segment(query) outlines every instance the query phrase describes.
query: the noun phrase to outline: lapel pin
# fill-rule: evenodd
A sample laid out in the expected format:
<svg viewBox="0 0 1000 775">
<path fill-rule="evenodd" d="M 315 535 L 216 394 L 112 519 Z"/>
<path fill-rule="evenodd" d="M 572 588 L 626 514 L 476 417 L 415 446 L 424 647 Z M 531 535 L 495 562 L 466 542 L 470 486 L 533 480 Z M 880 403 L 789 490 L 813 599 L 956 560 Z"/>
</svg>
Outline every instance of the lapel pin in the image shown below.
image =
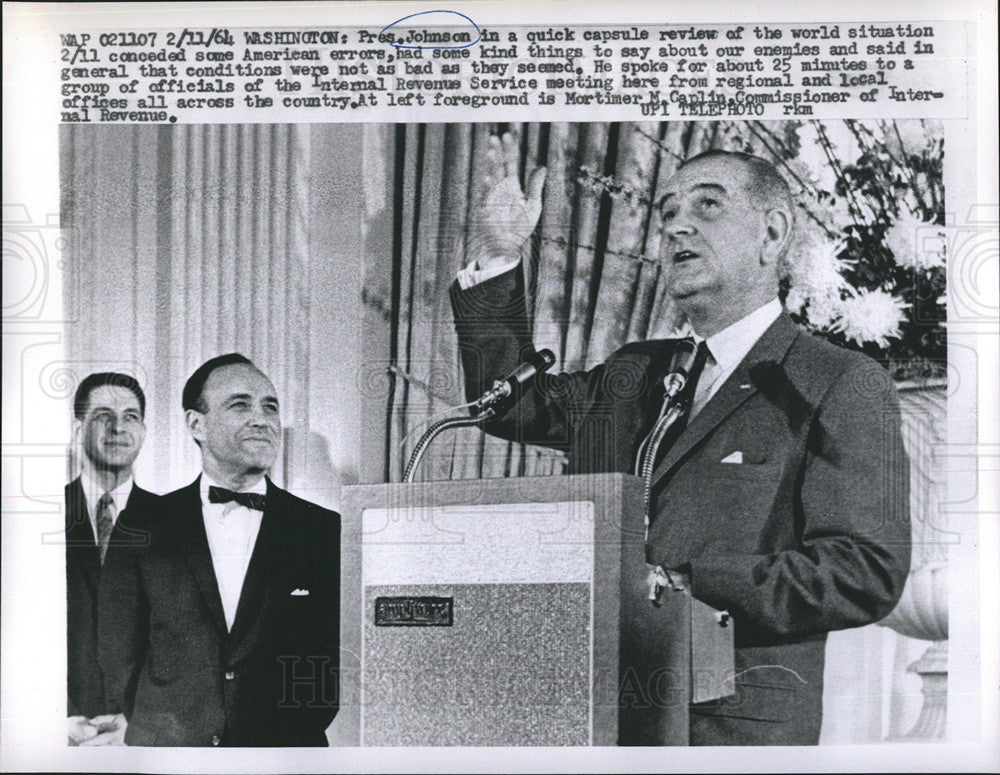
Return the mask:
<svg viewBox="0 0 1000 775">
<path fill-rule="evenodd" d="M 743 383 L 739 385 L 740 390 L 741 389 L 750 389 L 753 387 L 752 383 Z"/>
<path fill-rule="evenodd" d="M 310 595 L 309 590 L 298 588 L 289 593 L 292 596 L 306 596 Z"/>
</svg>

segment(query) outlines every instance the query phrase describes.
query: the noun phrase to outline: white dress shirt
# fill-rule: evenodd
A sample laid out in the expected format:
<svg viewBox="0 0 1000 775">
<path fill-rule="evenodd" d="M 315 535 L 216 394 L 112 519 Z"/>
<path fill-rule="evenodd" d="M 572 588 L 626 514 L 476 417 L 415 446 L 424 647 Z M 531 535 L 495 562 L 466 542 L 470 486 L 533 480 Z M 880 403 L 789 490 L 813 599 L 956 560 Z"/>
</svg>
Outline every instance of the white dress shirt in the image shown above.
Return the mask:
<svg viewBox="0 0 1000 775">
<path fill-rule="evenodd" d="M 725 382 L 763 334 L 779 316 L 782 310 L 780 300 L 776 297 L 746 316 L 705 340 L 709 351 L 705 366 L 696 386 L 690 417 L 694 417 L 707 403 Z M 694 335 L 695 341 L 701 341 L 701 337 Z"/>
<path fill-rule="evenodd" d="M 476 285 L 494 277 L 501 275 L 517 266 L 520 262 L 520 258 L 512 261 L 489 268 L 485 269 L 478 269 L 475 259 L 458 272 L 457 278 L 459 286 L 462 290 L 466 290 Z"/>
<path fill-rule="evenodd" d="M 81 475 L 81 482 L 84 492 L 88 516 L 96 540 L 98 535 L 97 524 L 97 506 L 101 498 L 107 491 L 85 470 Z M 125 508 L 132 491 L 135 479 L 130 475 L 126 480 L 109 492 L 115 506 L 111 509 L 112 525 L 116 524 L 119 515 Z"/>
<path fill-rule="evenodd" d="M 231 631 L 242 589 L 261 523 L 263 512 L 243 506 L 235 502 L 221 503 L 209 503 L 208 492 L 210 486 L 223 487 L 203 473 L 201 477 L 200 488 L 203 520 L 217 583 L 224 611 L 227 627 Z M 266 494 L 266 481 L 262 478 L 258 483 L 242 491 Z"/>
</svg>

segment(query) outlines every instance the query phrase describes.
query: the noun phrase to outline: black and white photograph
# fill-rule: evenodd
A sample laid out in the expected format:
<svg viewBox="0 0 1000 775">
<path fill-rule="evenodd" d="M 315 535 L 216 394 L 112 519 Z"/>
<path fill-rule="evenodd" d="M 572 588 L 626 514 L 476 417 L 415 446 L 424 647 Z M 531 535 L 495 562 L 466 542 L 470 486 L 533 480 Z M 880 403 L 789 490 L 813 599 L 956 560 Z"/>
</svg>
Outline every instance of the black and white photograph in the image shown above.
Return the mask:
<svg viewBox="0 0 1000 775">
<path fill-rule="evenodd" d="M 628 771 L 660 766 L 770 772 L 787 768 L 996 769 L 996 642 L 996 437 L 983 429 L 996 409 L 996 189 L 981 188 L 996 147 L 983 147 L 969 117 L 850 111 L 819 105 L 786 118 L 670 113 L 668 120 L 595 104 L 588 119 L 538 120 L 517 102 L 454 114 L 424 106 L 332 120 L 197 116 L 90 120 L 102 102 L 72 67 L 62 65 L 62 117 L 47 127 L 44 187 L 55 211 L 34 209 L 26 159 L 13 160 L 19 183 L 4 182 L 4 740 L 20 748 L 4 770 L 425 771 L 447 766 L 480 771 Z M 475 7 L 433 12 L 466 18 L 480 35 L 475 46 L 454 32 L 383 40 L 405 5 L 382 3 L 364 12 L 407 78 L 458 68 L 459 50 L 492 62 Z M 207 54 L 255 20 L 204 36 L 178 12 L 176 52 Z M 493 47 L 564 46 L 608 20 L 493 42 Z M 935 30 L 903 25 L 884 56 L 916 55 Z M 346 36 L 348 18 L 296 27 Z M 257 100 L 250 71 L 234 100 Z M 31 657 L 48 665 L 42 678 L 24 673 Z M 63 50 L 86 50 L 87 40 L 62 36 Z"/>
<path fill-rule="evenodd" d="M 126 362 L 150 395 L 142 421 L 148 440 L 138 480 L 178 501 L 194 502 L 193 476 L 237 489 L 267 471 L 270 482 L 339 509 L 344 486 L 402 481 L 409 456 L 429 420 L 469 414 L 460 408 L 546 348 L 556 363 L 531 381 L 513 380 L 519 400 L 477 427 L 443 434 L 414 473 L 421 482 L 616 473 L 648 476 L 646 561 L 668 575 L 664 593 L 692 594 L 733 619 L 735 694 L 690 710 L 691 744 L 814 744 L 820 741 L 825 684 L 828 738 L 851 743 L 943 731 L 944 717 L 932 701 L 907 719 L 913 679 L 945 690 L 948 607 L 902 594 L 908 578 L 946 598 L 947 528 L 936 509 L 939 478 L 928 441 L 944 439 L 947 361 L 944 321 L 943 140 L 935 122 L 866 122 L 359 125 L 64 128 L 61 145 L 63 222 L 70 234 L 67 286 L 80 317 L 67 342 L 67 369 L 107 370 Z M 591 664 L 591 616 L 565 618 L 573 606 L 598 606 L 590 572 L 571 585 L 547 574 L 544 550 L 522 583 L 504 582 L 506 601 L 446 596 L 448 584 L 419 582 L 437 552 L 454 548 L 455 532 L 431 519 L 408 545 L 402 531 L 389 548 L 367 529 L 362 538 L 417 575 L 395 595 L 453 597 L 455 652 L 434 629 L 370 630 L 366 656 L 411 662 L 373 664 L 414 683 L 403 698 L 415 744 L 556 745 L 591 741 L 587 703 Z M 222 576 L 204 509 L 195 562 L 212 559 L 212 568 L 188 568 L 189 594 L 171 566 L 142 567 L 152 546 L 124 550 L 139 567 L 104 566 L 123 580 L 107 584 L 108 674 L 123 666 L 109 710 L 151 707 L 131 724 L 137 744 L 207 745 L 230 727 L 226 675 L 240 664 L 213 662 L 193 651 L 207 628 L 212 654 L 235 649 L 232 617 L 254 559 L 237 562 L 234 582 Z M 207 403 L 214 358 L 221 374 L 253 374 L 262 386 L 236 385 L 219 393 L 249 396 L 234 407 L 253 423 L 221 427 L 218 452 L 208 447 Z M 481 665 L 458 666 L 459 652 L 485 640 L 511 654 L 493 654 L 508 701 L 481 689 Z M 691 379 L 685 410 L 653 445 L 668 376 Z M 519 622 L 529 616 L 556 620 L 546 642 L 526 646 Z M 564 549 L 557 540 L 541 543 L 528 513 L 516 538 L 524 550 Z M 531 685 L 549 675 L 556 652 L 567 670 L 550 698 Z M 444 722 L 452 696 L 457 714 L 483 716 L 455 736 Z M 470 565 L 488 565 L 489 545 L 461 536 Z M 154 690 L 161 659 L 178 686 L 174 700 Z M 823 680 L 827 633 L 839 631 L 840 645 Z M 85 443 L 80 462 L 86 481 L 109 464 L 91 460 Z M 99 408 L 83 396 L 74 403 L 81 423 Z M 368 746 L 406 742 L 384 722 L 389 739 L 363 738 Z M 453 584 L 491 585 L 462 567 Z M 255 539 L 220 535 L 226 553 Z M 564 716 L 574 701 L 583 726 L 573 730 Z M 222 641 L 210 624 L 220 612 L 229 620 Z M 382 651 L 375 636 L 412 641 Z M 253 611 L 269 630 L 279 612 Z M 166 631 L 161 645 L 150 628 L 158 620 Z M 905 670 L 920 657 L 926 677 Z M 134 631 L 150 631 L 144 644 L 128 640 Z M 871 694 L 871 708 L 858 708 L 859 693 Z M 298 627 L 320 626 L 315 610 Z M 338 561 L 335 536 L 325 563 Z M 88 377 L 67 371 L 66 385 Z M 146 621 L 121 621 L 135 609 Z"/>
</svg>

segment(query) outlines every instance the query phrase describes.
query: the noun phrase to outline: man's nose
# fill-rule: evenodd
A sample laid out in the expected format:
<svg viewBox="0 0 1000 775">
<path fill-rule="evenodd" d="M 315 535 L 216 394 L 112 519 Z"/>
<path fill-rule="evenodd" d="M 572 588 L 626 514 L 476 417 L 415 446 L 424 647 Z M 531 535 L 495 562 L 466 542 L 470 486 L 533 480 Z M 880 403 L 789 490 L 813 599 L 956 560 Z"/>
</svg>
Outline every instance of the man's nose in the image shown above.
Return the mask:
<svg viewBox="0 0 1000 775">
<path fill-rule="evenodd" d="M 251 414 L 251 423 L 256 426 L 261 427 L 271 427 L 277 424 L 278 421 L 277 416 L 260 407 L 256 407 Z"/>
<path fill-rule="evenodd" d="M 683 211 L 679 211 L 674 216 L 665 222 L 664 230 L 667 236 L 675 240 L 677 237 L 686 236 L 694 233 L 695 229 L 691 221 Z"/>
</svg>

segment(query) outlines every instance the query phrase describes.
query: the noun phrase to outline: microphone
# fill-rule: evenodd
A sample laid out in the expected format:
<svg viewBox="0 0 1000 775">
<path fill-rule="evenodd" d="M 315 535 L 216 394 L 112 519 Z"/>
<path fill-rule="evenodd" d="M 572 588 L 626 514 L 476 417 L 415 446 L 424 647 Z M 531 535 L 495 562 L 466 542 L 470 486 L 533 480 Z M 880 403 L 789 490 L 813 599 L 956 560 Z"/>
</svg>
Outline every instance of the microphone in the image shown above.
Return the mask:
<svg viewBox="0 0 1000 775">
<path fill-rule="evenodd" d="M 492 387 L 474 403 L 474 407 L 479 410 L 496 405 L 513 394 L 515 389 L 525 385 L 538 374 L 543 372 L 550 368 L 555 362 L 555 357 L 552 351 L 547 348 L 536 352 L 523 362 L 517 368 L 504 378 L 494 382 Z"/>
<path fill-rule="evenodd" d="M 695 342 L 689 338 L 679 341 L 669 367 L 668 373 L 664 378 L 665 396 L 666 400 L 672 399 L 683 390 L 691 370 L 697 349 Z"/>
</svg>

